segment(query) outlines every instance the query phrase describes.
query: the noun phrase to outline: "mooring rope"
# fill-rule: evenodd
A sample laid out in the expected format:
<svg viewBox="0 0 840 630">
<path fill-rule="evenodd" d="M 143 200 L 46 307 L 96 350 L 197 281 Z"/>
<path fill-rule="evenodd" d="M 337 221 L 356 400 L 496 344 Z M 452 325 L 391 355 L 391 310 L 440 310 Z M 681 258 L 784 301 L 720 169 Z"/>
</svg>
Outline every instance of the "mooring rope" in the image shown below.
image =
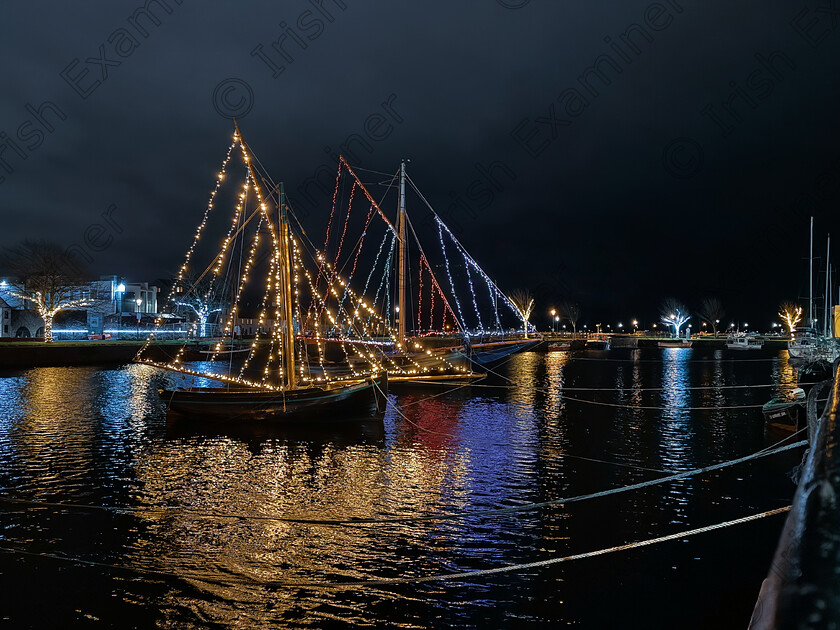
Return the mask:
<svg viewBox="0 0 840 630">
<path fill-rule="evenodd" d="M 345 582 L 307 583 L 270 583 L 268 585 L 312 588 L 349 589 L 366 587 L 448 581 L 461 581 L 494 574 L 513 572 L 548 566 L 555 564 L 594 557 L 643 547 L 692 536 L 733 526 L 780 514 L 790 510 L 792 506 L 787 506 L 711 525 L 684 531 L 655 538 L 567 556 L 549 558 L 538 561 L 509 565 L 487 569 L 405 578 L 383 578 Z"/>
<path fill-rule="evenodd" d="M 341 590 L 393 585 L 460 581 L 494 574 L 514 572 L 599 556 L 653 545 L 746 523 L 790 511 L 791 505 L 740 518 L 655 538 L 572 555 L 552 558 L 526 563 L 521 563 L 486 569 L 404 578 L 380 578 L 347 582 L 255 582 L 261 585 L 278 588 L 320 588 Z M 70 563 L 110 569 L 143 575 L 150 575 L 181 579 L 193 579 L 201 582 L 224 585 L 245 584 L 243 580 L 218 580 L 208 579 L 205 575 L 191 576 L 168 571 L 100 562 L 45 552 L 34 552 L 0 545 L 0 552 L 55 560 Z"/>
</svg>

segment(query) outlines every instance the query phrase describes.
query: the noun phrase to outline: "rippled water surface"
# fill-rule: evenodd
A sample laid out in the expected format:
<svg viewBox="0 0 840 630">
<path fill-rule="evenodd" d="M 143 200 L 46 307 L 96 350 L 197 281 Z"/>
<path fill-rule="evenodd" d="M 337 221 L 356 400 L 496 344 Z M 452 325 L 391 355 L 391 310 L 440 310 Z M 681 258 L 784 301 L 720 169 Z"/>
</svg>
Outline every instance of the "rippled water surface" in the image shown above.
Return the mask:
<svg viewBox="0 0 840 630">
<path fill-rule="evenodd" d="M 780 532 L 783 515 L 637 549 L 494 574 L 424 582 L 420 578 L 554 559 L 680 532 L 788 505 L 795 489 L 787 474 L 802 456 L 799 449 L 690 478 L 605 497 L 479 517 L 468 513 L 599 492 L 748 455 L 788 436 L 766 432 L 758 406 L 797 379 L 785 353 L 689 349 L 653 349 L 517 354 L 480 385 L 454 391 L 420 390 L 392 393 L 385 420 L 280 429 L 167 422 L 155 390 L 178 379 L 139 364 L 118 369 L 42 368 L 0 375 L 0 549 L 0 625 L 17 628 L 100 627 L 138 628 L 375 627 L 424 628 L 571 627 L 582 628 L 745 628 Z M 384 578 L 405 578 L 400 584 L 347 584 Z"/>
</svg>

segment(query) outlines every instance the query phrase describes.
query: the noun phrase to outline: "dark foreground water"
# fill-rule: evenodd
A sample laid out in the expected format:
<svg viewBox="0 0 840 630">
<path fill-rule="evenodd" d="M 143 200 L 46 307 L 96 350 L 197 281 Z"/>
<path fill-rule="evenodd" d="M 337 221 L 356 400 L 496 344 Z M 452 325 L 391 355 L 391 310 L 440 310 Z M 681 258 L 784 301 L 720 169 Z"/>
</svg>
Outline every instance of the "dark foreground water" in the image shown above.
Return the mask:
<svg viewBox="0 0 840 630">
<path fill-rule="evenodd" d="M 166 422 L 155 392 L 167 377 L 145 365 L 109 370 L 90 368 L 42 368 L 0 376 L 0 628 L 233 628 L 290 627 L 501 628 L 538 627 L 681 629 L 745 629 L 783 524 L 783 515 L 651 546 L 529 569 L 450 581 L 331 588 L 331 584 L 388 577 L 418 578 L 557 558 L 675 533 L 788 505 L 796 488 L 786 475 L 802 456 L 800 449 L 691 478 L 606 497 L 481 518 L 338 524 L 281 520 L 387 519 L 402 516 L 458 516 L 469 512 L 592 493 L 751 454 L 787 436 L 766 432 L 759 409 L 688 410 L 684 407 L 759 405 L 775 394 L 775 388 L 730 389 L 725 386 L 791 384 L 797 378 L 784 353 L 668 349 L 516 354 L 486 385 L 446 393 L 426 391 L 394 395 L 383 422 L 304 430 L 214 429 Z M 561 391 L 561 387 L 604 388 L 599 391 Z"/>
</svg>

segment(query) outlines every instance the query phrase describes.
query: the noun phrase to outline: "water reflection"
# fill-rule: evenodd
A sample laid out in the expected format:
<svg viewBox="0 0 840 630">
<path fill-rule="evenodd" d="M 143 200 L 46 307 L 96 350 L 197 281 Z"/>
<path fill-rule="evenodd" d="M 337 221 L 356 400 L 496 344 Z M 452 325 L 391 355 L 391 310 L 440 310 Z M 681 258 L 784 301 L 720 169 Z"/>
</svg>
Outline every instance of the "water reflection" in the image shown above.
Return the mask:
<svg viewBox="0 0 840 630">
<path fill-rule="evenodd" d="M 454 514 L 599 491 L 658 476 L 649 468 L 683 470 L 752 452 L 766 446 L 758 410 L 689 410 L 695 406 L 748 404 L 771 390 L 725 389 L 730 385 L 790 382 L 783 361 L 734 363 L 716 352 L 703 355 L 682 349 L 614 350 L 599 360 L 580 361 L 570 352 L 517 354 L 485 382 L 499 387 L 394 395 L 384 421 L 332 428 L 232 427 L 166 422 L 155 389 L 179 378 L 150 368 L 33 370 L 0 379 L 0 488 L 8 496 L 131 508 L 128 514 L 26 506 L 3 512 L 3 545 L 170 573 L 171 579 L 57 564 L 55 560 L 0 555 L 0 573 L 7 575 L 12 598 L 4 614 L 20 626 L 39 625 L 41 610 L 18 598 L 17 577 L 29 570 L 40 579 L 49 575 L 51 610 L 65 620 L 91 611 L 114 627 L 140 610 L 150 617 L 144 627 L 322 627 L 326 626 L 491 627 L 537 624 L 587 626 L 598 608 L 599 627 L 621 627 L 628 607 L 667 596 L 686 608 L 680 627 L 702 628 L 708 597 L 742 587 L 728 571 L 721 575 L 718 534 L 607 561 L 581 561 L 522 573 L 494 575 L 468 584 L 434 584 L 343 592 L 280 584 L 456 571 L 538 560 L 671 533 L 677 524 L 695 528 L 725 517 L 743 516 L 743 506 L 774 507 L 793 492 L 785 472 L 797 458 L 760 460 L 742 469 L 603 499 L 493 518 L 343 526 L 273 520 L 274 515 L 319 520 Z M 707 585 L 700 592 L 674 586 L 693 579 Z M 604 608 L 599 603 L 617 598 L 622 605 Z"/>
</svg>

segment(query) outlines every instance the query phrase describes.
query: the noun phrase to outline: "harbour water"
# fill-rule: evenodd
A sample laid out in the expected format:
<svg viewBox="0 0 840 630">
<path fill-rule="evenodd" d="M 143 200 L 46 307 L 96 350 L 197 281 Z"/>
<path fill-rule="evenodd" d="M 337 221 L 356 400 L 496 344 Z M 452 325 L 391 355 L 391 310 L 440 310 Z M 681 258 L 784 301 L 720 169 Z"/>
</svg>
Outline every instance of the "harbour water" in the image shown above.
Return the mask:
<svg viewBox="0 0 840 630">
<path fill-rule="evenodd" d="M 801 459 L 801 448 L 680 480 L 600 498 L 481 516 L 469 513 L 595 493 L 746 456 L 790 436 L 765 430 L 759 406 L 797 381 L 784 351 L 735 352 L 719 349 L 648 349 L 517 354 L 476 387 L 392 393 L 384 421 L 292 429 L 212 427 L 167 421 L 155 390 L 178 379 L 141 364 L 118 368 L 41 368 L 0 374 L 0 580 L 3 596 L 0 626 L 18 628 L 76 627 L 163 628 L 353 627 L 452 628 L 745 628 L 777 542 L 784 515 L 644 547 L 495 574 L 427 581 L 417 579 L 556 559 L 689 530 L 789 505 L 795 489 L 788 474 Z M 406 578 L 402 584 L 350 584 L 383 578 Z"/>
</svg>

